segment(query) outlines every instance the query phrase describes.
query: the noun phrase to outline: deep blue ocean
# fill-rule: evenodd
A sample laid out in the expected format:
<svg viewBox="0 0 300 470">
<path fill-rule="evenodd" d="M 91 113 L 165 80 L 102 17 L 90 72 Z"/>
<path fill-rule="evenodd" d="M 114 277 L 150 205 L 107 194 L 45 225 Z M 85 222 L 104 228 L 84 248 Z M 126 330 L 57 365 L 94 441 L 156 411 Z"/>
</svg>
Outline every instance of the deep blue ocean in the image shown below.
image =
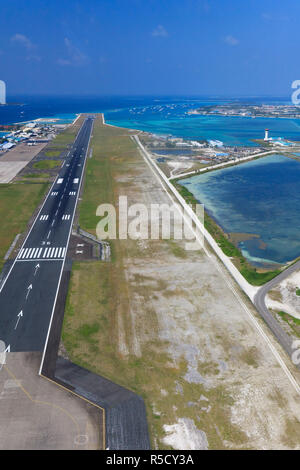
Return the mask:
<svg viewBox="0 0 300 470">
<path fill-rule="evenodd" d="M 0 106 L 0 124 L 6 124 L 31 120 L 42 117 L 59 118 L 63 122 L 71 122 L 78 112 L 105 112 L 106 122 L 128 128 L 134 128 L 162 135 L 169 135 L 193 139 L 217 139 L 228 145 L 255 145 L 252 139 L 262 138 L 266 127 L 270 128 L 270 137 L 283 137 L 294 140 L 298 140 L 300 135 L 300 120 L 292 119 L 273 119 L 241 117 L 206 116 L 188 115 L 188 111 L 203 105 L 210 105 L 239 101 L 251 103 L 273 103 L 290 104 L 289 100 L 274 98 L 257 98 L 238 100 L 227 100 L 218 98 L 196 97 L 79 97 L 53 97 L 37 96 L 31 97 L 8 97 L 9 103 L 23 103 L 20 105 Z"/>
<path fill-rule="evenodd" d="M 285 263 L 292 260 L 300 255 L 300 190 L 300 162 L 282 155 L 273 155 L 235 166 L 184 179 L 180 182 L 203 204 L 208 212 L 227 233 L 235 232 L 240 233 L 256 234 L 260 238 L 254 238 L 240 243 L 240 247 L 245 257 L 253 264 L 259 266 L 270 262 Z"/>
</svg>

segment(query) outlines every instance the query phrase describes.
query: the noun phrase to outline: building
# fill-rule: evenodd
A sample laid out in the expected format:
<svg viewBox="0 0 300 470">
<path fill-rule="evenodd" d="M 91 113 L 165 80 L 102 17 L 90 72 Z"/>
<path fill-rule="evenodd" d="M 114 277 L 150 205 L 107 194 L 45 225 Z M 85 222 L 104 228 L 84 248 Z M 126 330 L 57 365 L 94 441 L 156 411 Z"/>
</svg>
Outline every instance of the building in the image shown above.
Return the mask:
<svg viewBox="0 0 300 470">
<path fill-rule="evenodd" d="M 269 141 L 270 140 L 269 137 L 269 129 L 265 129 L 265 134 L 264 141 Z"/>
<path fill-rule="evenodd" d="M 6 104 L 6 85 L 4 81 L 0 80 L 0 105 L 2 104 Z"/>
</svg>

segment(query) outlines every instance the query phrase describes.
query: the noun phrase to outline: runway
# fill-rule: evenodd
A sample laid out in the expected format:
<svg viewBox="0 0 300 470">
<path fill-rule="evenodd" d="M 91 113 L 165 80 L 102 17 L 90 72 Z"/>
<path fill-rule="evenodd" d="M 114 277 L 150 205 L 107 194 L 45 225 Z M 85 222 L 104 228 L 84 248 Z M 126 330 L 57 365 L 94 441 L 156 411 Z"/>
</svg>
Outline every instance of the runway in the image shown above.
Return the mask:
<svg viewBox="0 0 300 470">
<path fill-rule="evenodd" d="M 0 338 L 11 352 L 43 351 L 55 305 L 68 246 L 88 149 L 90 136 L 93 128 L 94 118 L 89 116 L 84 122 L 60 170 L 58 175 L 47 196 L 44 203 L 31 228 L 0 290 Z"/>
</svg>

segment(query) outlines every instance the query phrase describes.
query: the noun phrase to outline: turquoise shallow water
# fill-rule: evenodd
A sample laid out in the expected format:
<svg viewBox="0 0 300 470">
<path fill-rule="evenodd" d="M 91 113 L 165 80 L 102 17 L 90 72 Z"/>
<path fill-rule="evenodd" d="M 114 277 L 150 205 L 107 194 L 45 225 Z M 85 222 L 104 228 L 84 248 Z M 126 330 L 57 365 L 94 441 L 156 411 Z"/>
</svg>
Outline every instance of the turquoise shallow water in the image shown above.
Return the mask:
<svg viewBox="0 0 300 470">
<path fill-rule="evenodd" d="M 254 146 L 258 145 L 252 140 L 263 138 L 265 127 L 270 129 L 270 137 L 276 138 L 281 137 L 297 141 L 300 137 L 300 119 L 270 118 L 234 117 L 224 116 L 210 116 L 192 115 L 188 114 L 188 110 L 197 108 L 197 104 L 193 102 L 181 102 L 183 103 L 164 104 L 140 107 L 126 108 L 109 111 L 105 113 L 106 121 L 112 124 L 128 128 L 134 128 L 156 134 L 177 136 L 188 139 L 207 140 L 221 140 L 225 145 L 236 146 Z"/>
<path fill-rule="evenodd" d="M 255 234 L 259 235 L 259 238 L 254 238 L 240 243 L 240 248 L 247 259 L 253 264 L 258 266 L 268 263 L 285 263 L 292 260 L 300 255 L 300 162 L 281 155 L 274 155 L 232 167 L 211 172 L 180 181 L 205 207 L 208 212 L 227 233 L 233 232 Z"/>
<path fill-rule="evenodd" d="M 0 124 L 9 124 L 26 121 L 42 117 L 58 118 L 63 122 L 69 123 L 76 117 L 76 113 L 103 112 L 108 123 L 129 128 L 134 128 L 162 135 L 169 135 L 192 139 L 205 139 L 220 140 L 228 145 L 255 145 L 251 139 L 263 138 L 266 126 L 270 129 L 270 137 L 283 137 L 293 140 L 298 140 L 300 135 L 300 120 L 292 119 L 272 119 L 241 117 L 205 116 L 189 115 L 188 111 L 203 105 L 212 105 L 232 102 L 236 103 L 240 100 L 231 100 L 188 97 L 162 97 L 158 98 L 154 96 L 138 97 L 98 97 L 86 96 L 88 97 L 20 96 L 18 97 L 9 97 L 8 102 L 13 103 L 19 103 L 12 106 L 0 106 Z M 290 104 L 289 101 L 268 98 L 252 99 L 246 100 L 251 103 L 282 104 Z"/>
<path fill-rule="evenodd" d="M 298 217 L 300 206 L 299 186 L 300 180 L 300 162 L 280 156 L 265 158 L 257 161 L 195 177 L 185 181 L 197 198 L 203 201 L 206 207 L 227 232 L 257 233 L 261 239 L 253 239 L 243 242 L 240 246 L 246 257 L 254 263 L 261 264 L 265 260 L 282 263 L 292 259 L 300 254 L 300 221 Z M 230 100 L 166 97 L 41 97 L 12 97 L 9 101 L 17 105 L 0 107 L 0 124 L 9 124 L 43 117 L 58 118 L 63 122 L 71 122 L 79 112 L 104 112 L 107 122 L 115 125 L 139 129 L 159 134 L 170 135 L 192 139 L 218 139 L 229 145 L 255 145 L 251 140 L 263 137 L 265 127 L 269 128 L 271 137 L 283 137 L 293 140 L 300 140 L 300 120 L 290 119 L 270 119 L 260 118 L 188 115 L 188 111 L 203 105 L 211 105 L 230 102 Z M 261 98 L 254 103 L 276 104 L 278 100 L 269 98 Z M 288 100 L 280 100 L 277 104 L 291 104 Z M 261 241 L 267 245 L 263 250 Z"/>
<path fill-rule="evenodd" d="M 258 146 L 252 139 L 262 139 L 264 136 L 264 129 L 269 128 L 271 137 L 275 138 L 282 137 L 287 139 L 296 140 L 300 139 L 300 120 L 292 119 L 250 118 L 244 117 L 200 116 L 188 115 L 180 118 L 176 118 L 165 120 L 145 120 L 111 119 L 111 114 L 106 112 L 106 118 L 107 122 L 121 127 L 134 128 L 155 134 L 176 136 L 189 139 L 197 139 L 202 140 L 206 139 L 222 141 L 225 145 L 236 146 Z"/>
</svg>

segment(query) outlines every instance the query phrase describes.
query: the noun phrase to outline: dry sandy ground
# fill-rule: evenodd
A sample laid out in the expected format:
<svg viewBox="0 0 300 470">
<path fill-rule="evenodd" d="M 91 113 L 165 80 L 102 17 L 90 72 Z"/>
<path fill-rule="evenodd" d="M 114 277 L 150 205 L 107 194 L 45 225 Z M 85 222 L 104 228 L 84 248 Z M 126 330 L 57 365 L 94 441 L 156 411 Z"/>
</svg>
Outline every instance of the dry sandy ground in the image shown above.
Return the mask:
<svg viewBox="0 0 300 470">
<path fill-rule="evenodd" d="M 188 162 L 184 161 L 180 160 L 182 161 L 177 161 L 167 162 L 167 165 L 172 168 L 171 173 L 170 171 L 170 176 L 174 176 L 179 170 L 187 170 L 191 168 L 194 164 L 194 162 Z"/>
<path fill-rule="evenodd" d="M 296 271 L 291 275 L 275 287 L 266 298 L 266 304 L 269 308 L 280 311 L 283 311 L 293 316 L 298 319 L 300 319 L 300 296 L 296 295 L 296 290 L 300 288 L 300 272 Z"/>
<path fill-rule="evenodd" d="M 27 164 L 30 161 L 48 144 L 43 143 L 33 146 L 29 146 L 24 143 L 18 145 L 11 150 L 7 152 L 2 156 L 0 156 L 0 183 L 9 183 Z"/>
<path fill-rule="evenodd" d="M 154 415 L 160 420 L 161 434 L 152 427 L 151 431 L 156 447 L 170 446 L 177 449 L 234 448 L 278 449 L 300 448 L 300 398 L 272 353 L 269 346 L 254 326 L 246 311 L 229 286 L 232 282 L 225 271 L 217 269 L 215 256 L 210 257 L 204 252 L 188 252 L 183 249 L 183 242 L 158 242 L 141 240 L 132 245 L 127 242 L 127 255 L 124 264 L 130 300 L 129 313 L 126 319 L 120 315 L 117 322 L 119 349 L 119 354 L 124 357 L 132 355 L 149 362 L 153 353 L 153 368 L 156 354 L 161 358 L 159 383 L 151 384 L 152 408 Z M 131 203 L 171 203 L 143 159 L 141 159 L 135 163 L 134 175 L 122 174 L 118 180 L 120 194 L 127 194 Z M 258 320 L 274 344 L 273 338 L 264 324 Z M 247 303 L 251 312 L 256 315 L 255 309 Z"/>
</svg>

